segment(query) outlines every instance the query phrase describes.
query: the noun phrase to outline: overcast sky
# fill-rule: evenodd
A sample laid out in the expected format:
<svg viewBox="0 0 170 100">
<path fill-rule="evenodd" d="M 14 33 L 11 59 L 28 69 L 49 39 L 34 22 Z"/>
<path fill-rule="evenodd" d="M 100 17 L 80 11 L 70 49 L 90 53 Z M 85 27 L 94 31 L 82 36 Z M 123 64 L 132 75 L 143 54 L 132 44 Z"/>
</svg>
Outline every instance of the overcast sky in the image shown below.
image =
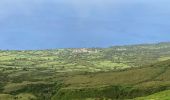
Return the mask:
<svg viewBox="0 0 170 100">
<path fill-rule="evenodd" d="M 46 49 L 55 48 L 94 47 L 106 47 L 116 45 L 147 43 L 159 42 L 170 41 L 170 0 L 0 0 L 0 49 Z"/>
</svg>

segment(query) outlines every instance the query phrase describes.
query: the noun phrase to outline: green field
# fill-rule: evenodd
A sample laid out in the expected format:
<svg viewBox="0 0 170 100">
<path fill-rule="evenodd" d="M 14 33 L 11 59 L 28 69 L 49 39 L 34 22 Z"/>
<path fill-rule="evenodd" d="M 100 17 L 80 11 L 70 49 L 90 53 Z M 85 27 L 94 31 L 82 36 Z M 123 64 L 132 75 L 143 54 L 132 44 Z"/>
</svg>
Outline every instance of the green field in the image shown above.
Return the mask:
<svg viewBox="0 0 170 100">
<path fill-rule="evenodd" d="M 121 46 L 117 46 L 106 48 L 90 48 L 68 49 L 37 50 L 28 50 L 24 51 L 10 50 L 0 50 L 0 100 L 161 100 L 170 100 L 169 92 L 170 88 L 170 43 L 159 43 L 157 44 L 145 44 L 137 45 Z"/>
</svg>

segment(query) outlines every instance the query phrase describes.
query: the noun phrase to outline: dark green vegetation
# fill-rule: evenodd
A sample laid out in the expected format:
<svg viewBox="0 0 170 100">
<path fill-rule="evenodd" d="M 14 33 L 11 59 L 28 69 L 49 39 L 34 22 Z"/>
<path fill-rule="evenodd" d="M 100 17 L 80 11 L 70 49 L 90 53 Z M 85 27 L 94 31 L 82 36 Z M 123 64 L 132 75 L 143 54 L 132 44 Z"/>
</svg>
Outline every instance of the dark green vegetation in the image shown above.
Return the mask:
<svg viewBox="0 0 170 100">
<path fill-rule="evenodd" d="M 100 48 L 78 49 L 60 49 L 52 50 L 18 51 L 0 51 L 0 100 L 106 100 L 122 100 L 133 99 L 138 100 L 137 97 L 141 97 L 139 100 L 146 100 L 151 98 L 153 93 L 160 92 L 165 90 L 169 90 L 170 86 L 170 43 L 160 43 L 158 44 L 149 44 L 126 46 L 118 46 L 107 48 Z M 153 94 L 159 96 L 163 93 Z M 149 96 L 147 97 L 142 97 L 140 96 Z"/>
</svg>

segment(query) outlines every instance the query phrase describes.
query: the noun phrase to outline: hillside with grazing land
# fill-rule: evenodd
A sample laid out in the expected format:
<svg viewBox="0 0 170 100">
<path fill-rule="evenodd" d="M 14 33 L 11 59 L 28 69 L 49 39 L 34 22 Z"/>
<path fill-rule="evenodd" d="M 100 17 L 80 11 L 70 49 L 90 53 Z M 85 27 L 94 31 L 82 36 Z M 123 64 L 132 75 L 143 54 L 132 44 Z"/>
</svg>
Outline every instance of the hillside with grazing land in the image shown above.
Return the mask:
<svg viewBox="0 0 170 100">
<path fill-rule="evenodd" d="M 170 88 L 170 43 L 149 44 L 134 45 L 116 46 L 105 48 L 87 48 L 63 49 L 41 50 L 27 50 L 23 51 L 11 50 L 0 50 L 0 100 L 129 100 L 152 100 L 158 100 L 158 98 L 164 98 L 161 100 L 169 100 L 168 92 Z"/>
</svg>

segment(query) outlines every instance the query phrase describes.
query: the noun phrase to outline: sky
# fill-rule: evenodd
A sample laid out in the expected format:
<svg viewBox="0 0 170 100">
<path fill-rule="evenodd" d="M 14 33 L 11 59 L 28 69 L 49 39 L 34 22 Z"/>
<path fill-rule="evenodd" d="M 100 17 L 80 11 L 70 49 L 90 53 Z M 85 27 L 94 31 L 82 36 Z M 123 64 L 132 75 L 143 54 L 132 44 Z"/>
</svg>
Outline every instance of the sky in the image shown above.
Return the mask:
<svg viewBox="0 0 170 100">
<path fill-rule="evenodd" d="M 170 0 L 0 0 L 0 49 L 13 49 L 17 50 L 38 49 L 70 48 L 97 47 L 107 47 L 117 45 L 135 44 L 148 43 L 163 42 L 170 41 L 170 5 Z"/>
</svg>

